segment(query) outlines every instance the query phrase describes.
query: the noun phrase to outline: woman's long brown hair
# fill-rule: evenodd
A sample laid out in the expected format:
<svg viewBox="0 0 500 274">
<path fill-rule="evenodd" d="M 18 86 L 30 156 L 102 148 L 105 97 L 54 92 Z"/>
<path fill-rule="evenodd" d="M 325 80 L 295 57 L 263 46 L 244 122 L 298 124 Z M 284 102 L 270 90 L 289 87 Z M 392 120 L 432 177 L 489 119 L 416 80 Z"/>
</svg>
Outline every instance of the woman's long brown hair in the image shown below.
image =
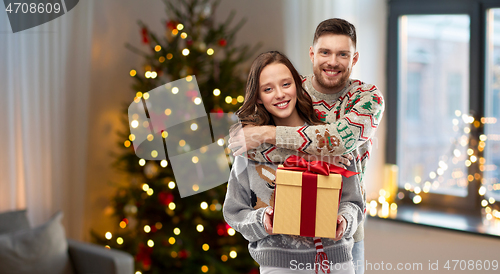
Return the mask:
<svg viewBox="0 0 500 274">
<path fill-rule="evenodd" d="M 259 96 L 259 80 L 262 70 L 268 65 L 275 63 L 281 63 L 288 67 L 293 77 L 295 84 L 297 101 L 295 106 L 301 118 L 310 125 L 317 125 L 326 124 L 318 118 L 314 112 L 311 98 L 307 92 L 303 89 L 302 84 L 301 77 L 288 58 L 283 54 L 277 51 L 271 51 L 260 54 L 254 61 L 251 66 L 246 85 L 245 95 L 245 99 L 243 104 L 235 114 L 238 116 L 242 127 L 249 125 L 255 126 L 270 125 L 275 125 L 272 117 L 262 104 L 256 103 Z"/>
</svg>

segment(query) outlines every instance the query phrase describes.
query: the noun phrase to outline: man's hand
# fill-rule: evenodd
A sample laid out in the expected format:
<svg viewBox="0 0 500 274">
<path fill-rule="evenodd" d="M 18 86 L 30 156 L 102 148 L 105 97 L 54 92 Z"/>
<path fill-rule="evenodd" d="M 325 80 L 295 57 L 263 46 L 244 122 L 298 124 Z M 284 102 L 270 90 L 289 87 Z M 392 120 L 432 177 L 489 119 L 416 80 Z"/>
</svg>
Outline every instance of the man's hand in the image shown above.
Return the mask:
<svg viewBox="0 0 500 274">
<path fill-rule="evenodd" d="M 273 216 L 273 212 L 274 214 L 273 208 L 269 207 L 268 207 L 265 209 L 264 222 L 263 224 L 265 229 L 268 234 L 272 235 L 273 227 L 273 222 L 272 224 Z"/>
<path fill-rule="evenodd" d="M 339 215 L 338 215 L 337 219 L 337 223 L 336 238 L 332 239 L 335 241 L 339 241 L 343 236 L 347 227 L 347 222 L 345 218 L 343 216 Z"/>
<path fill-rule="evenodd" d="M 238 156 L 252 149 L 259 147 L 263 143 L 275 144 L 276 134 L 276 128 L 273 126 L 246 126 L 235 133 L 230 136 L 228 148 L 232 150 L 237 149 L 233 154 L 233 156 Z"/>
</svg>

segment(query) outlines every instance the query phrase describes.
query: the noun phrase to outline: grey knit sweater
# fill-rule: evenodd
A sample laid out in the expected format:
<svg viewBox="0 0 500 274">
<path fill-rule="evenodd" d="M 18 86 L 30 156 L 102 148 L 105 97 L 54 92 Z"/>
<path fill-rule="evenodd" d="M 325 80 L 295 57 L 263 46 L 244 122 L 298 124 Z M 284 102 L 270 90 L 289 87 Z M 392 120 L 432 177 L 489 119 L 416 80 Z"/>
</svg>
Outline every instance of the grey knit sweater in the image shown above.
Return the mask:
<svg viewBox="0 0 500 274">
<path fill-rule="evenodd" d="M 309 237 L 279 234 L 269 235 L 265 230 L 263 224 L 264 212 L 274 199 L 275 178 L 277 166 L 267 163 L 259 163 L 240 156 L 235 158 L 228 183 L 228 187 L 223 209 L 224 218 L 228 224 L 243 235 L 249 242 L 249 251 L 254 260 L 262 266 L 268 266 L 289 268 L 294 264 L 303 263 L 313 265 L 315 261 L 316 250 L 313 238 Z M 353 235 L 358 225 L 363 220 L 364 204 L 358 175 L 349 178 L 343 177 L 343 188 L 339 212 L 347 221 L 347 227 L 342 239 L 337 241 L 327 238 L 322 238 L 324 250 L 328 257 L 329 263 L 340 263 L 352 260 Z M 356 165 L 352 162 L 349 170 L 356 172 Z M 339 197 L 331 197 L 336 200 Z"/>
</svg>

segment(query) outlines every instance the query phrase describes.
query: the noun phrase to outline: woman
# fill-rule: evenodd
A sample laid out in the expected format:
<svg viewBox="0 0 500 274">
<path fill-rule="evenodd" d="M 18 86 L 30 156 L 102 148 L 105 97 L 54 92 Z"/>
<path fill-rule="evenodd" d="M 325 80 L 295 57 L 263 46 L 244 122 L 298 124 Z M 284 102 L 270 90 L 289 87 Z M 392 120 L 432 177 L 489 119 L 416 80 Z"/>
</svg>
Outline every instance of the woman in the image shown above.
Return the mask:
<svg viewBox="0 0 500 274">
<path fill-rule="evenodd" d="M 363 217 L 362 210 L 364 211 L 361 193 L 357 176 L 344 179 L 342 197 L 339 209 L 336 239 L 306 237 L 280 234 L 272 234 L 272 221 L 276 170 L 277 166 L 252 161 L 242 157 L 236 157 L 228 183 L 228 188 L 223 209 L 224 218 L 228 224 L 243 235 L 249 242 L 250 255 L 260 264 L 260 272 L 264 274 L 275 273 L 316 273 L 320 270 L 336 274 L 354 273 L 351 252 L 353 244 L 352 236 Z M 313 113 L 312 101 L 302 87 L 300 76 L 286 56 L 276 51 L 260 54 L 252 64 L 246 87 L 244 104 L 237 113 L 243 127 L 249 125 L 301 126 L 323 124 Z M 327 254 L 327 258 L 319 256 Z"/>
</svg>

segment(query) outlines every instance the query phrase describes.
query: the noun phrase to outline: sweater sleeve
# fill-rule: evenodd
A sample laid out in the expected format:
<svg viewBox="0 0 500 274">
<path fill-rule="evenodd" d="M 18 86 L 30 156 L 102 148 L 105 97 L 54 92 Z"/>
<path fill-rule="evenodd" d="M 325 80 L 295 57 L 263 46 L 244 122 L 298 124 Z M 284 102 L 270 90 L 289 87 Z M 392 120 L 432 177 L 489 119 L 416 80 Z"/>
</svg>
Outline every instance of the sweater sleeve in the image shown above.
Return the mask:
<svg viewBox="0 0 500 274">
<path fill-rule="evenodd" d="M 228 186 L 223 208 L 223 215 L 226 222 L 246 239 L 251 242 L 259 240 L 270 235 L 264 230 L 263 221 L 264 213 L 266 208 L 260 208 L 256 210 L 251 207 L 249 177 L 247 170 L 247 161 L 245 158 L 237 156 L 235 159 L 228 182 Z"/>
<path fill-rule="evenodd" d="M 367 141 L 372 138 L 375 133 L 382 118 L 385 106 L 381 93 L 374 85 L 364 85 L 356 96 L 351 96 L 351 100 L 345 103 L 344 110 L 345 114 L 331 124 L 324 125 L 293 127 L 276 126 L 276 145 L 273 145 L 265 143 L 254 149 L 248 151 L 247 157 L 255 161 L 269 163 L 274 163 L 283 162 L 286 158 L 299 152 L 306 154 L 336 156 L 349 153 L 361 146 Z M 339 112 L 343 110 L 339 107 L 336 111 L 335 115 L 339 115 Z"/>
<path fill-rule="evenodd" d="M 347 222 L 347 226 L 343 237 L 349 238 L 353 236 L 356 231 L 358 226 L 362 221 L 364 217 L 363 213 L 366 207 L 364 199 L 361 191 L 361 187 L 360 183 L 359 176 L 352 176 L 348 178 L 343 177 L 343 181 L 342 194 L 338 214 L 343 216 Z M 352 164 L 347 169 L 356 172 L 356 165 Z"/>
<path fill-rule="evenodd" d="M 280 126 L 276 127 L 276 146 L 282 148 L 299 151 L 307 154 L 336 156 L 345 154 L 351 152 L 373 137 L 384 112 L 384 102 L 381 93 L 377 90 L 375 86 L 369 85 L 373 88 L 365 90 L 358 88 L 348 101 L 342 104 L 342 108 L 338 107 L 334 114 L 340 116 L 333 123 L 324 125 L 293 127 L 284 127 Z M 344 115 L 340 115 L 339 112 L 344 112 Z"/>
</svg>

